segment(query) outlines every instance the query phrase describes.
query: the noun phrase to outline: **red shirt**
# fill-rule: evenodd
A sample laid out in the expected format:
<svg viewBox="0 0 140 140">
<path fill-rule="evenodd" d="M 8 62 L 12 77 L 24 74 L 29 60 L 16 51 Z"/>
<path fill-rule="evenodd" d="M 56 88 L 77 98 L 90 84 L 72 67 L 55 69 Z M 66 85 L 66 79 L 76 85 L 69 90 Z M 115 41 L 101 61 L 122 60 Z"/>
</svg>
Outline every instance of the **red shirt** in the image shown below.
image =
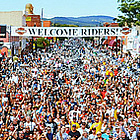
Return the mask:
<svg viewBox="0 0 140 140">
<path fill-rule="evenodd" d="M 16 97 L 16 99 L 19 99 L 21 101 L 23 98 L 23 94 L 17 94 Z"/>
<path fill-rule="evenodd" d="M 104 100 L 105 96 L 105 95 L 107 91 L 102 91 L 101 93 Z"/>
</svg>

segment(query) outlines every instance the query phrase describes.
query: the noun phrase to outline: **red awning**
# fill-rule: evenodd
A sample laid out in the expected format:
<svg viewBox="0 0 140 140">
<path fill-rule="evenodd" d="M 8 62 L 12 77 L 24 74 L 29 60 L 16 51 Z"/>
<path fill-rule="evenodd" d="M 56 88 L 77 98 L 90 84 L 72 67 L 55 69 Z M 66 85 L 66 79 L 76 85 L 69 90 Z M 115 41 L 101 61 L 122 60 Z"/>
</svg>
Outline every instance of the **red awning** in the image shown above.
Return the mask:
<svg viewBox="0 0 140 140">
<path fill-rule="evenodd" d="M 1 50 L 1 54 L 4 55 L 4 52 L 7 57 L 8 55 L 8 49 L 5 47 L 4 46 Z"/>
<path fill-rule="evenodd" d="M 109 42 L 109 46 L 113 46 L 115 42 L 116 41 L 112 40 Z"/>
</svg>

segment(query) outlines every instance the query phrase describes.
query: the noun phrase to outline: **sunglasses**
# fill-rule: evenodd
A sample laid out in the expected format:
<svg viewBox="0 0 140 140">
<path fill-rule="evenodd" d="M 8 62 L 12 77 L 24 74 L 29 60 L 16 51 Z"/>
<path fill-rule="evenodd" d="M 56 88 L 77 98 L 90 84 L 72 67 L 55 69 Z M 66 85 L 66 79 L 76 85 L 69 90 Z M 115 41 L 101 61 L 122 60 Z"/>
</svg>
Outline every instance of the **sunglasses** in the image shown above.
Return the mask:
<svg viewBox="0 0 140 140">
<path fill-rule="evenodd" d="M 101 133 L 100 133 L 96 135 L 101 135 Z"/>
<path fill-rule="evenodd" d="M 82 125 L 86 125 L 84 122 Z"/>
</svg>

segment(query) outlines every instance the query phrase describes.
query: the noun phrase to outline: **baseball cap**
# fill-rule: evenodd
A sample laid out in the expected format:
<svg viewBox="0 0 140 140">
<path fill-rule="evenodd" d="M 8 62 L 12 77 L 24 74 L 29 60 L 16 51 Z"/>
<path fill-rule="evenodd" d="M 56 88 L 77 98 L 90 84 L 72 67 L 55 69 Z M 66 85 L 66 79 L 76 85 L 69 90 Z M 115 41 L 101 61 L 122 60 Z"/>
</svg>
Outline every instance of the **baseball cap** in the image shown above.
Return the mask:
<svg viewBox="0 0 140 140">
<path fill-rule="evenodd" d="M 4 137 L 4 135 L 2 134 L 0 134 L 0 137 Z"/>
<path fill-rule="evenodd" d="M 71 139 L 71 137 L 72 136 L 68 135 L 67 139 Z"/>
<path fill-rule="evenodd" d="M 15 107 L 12 107 L 12 109 L 15 109 Z"/>
<path fill-rule="evenodd" d="M 140 125 L 140 123 L 137 123 L 137 125 Z"/>
<path fill-rule="evenodd" d="M 93 117 L 97 117 L 97 114 L 94 114 Z"/>
<path fill-rule="evenodd" d="M 62 116 L 61 119 L 65 119 L 65 116 Z"/>
<path fill-rule="evenodd" d="M 23 117 L 25 116 L 21 116 L 21 119 L 25 118 Z"/>
<path fill-rule="evenodd" d="M 115 127 L 116 129 L 121 127 L 118 126 Z"/>
<path fill-rule="evenodd" d="M 73 124 L 72 127 L 76 127 L 76 124 Z"/>
<path fill-rule="evenodd" d="M 134 127 L 133 123 L 132 125 L 131 123 L 130 127 Z"/>
</svg>

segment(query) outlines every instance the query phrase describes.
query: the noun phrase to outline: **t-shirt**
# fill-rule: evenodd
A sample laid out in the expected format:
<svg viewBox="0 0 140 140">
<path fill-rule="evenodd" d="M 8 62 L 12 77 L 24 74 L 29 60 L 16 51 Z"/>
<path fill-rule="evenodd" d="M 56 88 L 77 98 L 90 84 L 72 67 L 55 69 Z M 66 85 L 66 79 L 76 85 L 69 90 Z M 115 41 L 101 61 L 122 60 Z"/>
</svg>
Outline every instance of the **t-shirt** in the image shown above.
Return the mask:
<svg viewBox="0 0 140 140">
<path fill-rule="evenodd" d="M 96 137 L 92 134 L 90 134 L 89 137 L 89 139 L 94 139 Z"/>
<path fill-rule="evenodd" d="M 89 129 L 85 128 L 84 131 L 82 128 L 78 128 L 77 131 L 79 131 L 81 135 L 82 135 L 85 130 L 88 134 L 89 133 Z"/>
<path fill-rule="evenodd" d="M 47 136 L 48 140 L 53 140 L 53 134 L 51 133 L 47 133 Z"/>
<path fill-rule="evenodd" d="M 101 121 L 97 123 L 96 122 L 92 124 L 93 125 L 89 128 L 92 130 L 92 128 L 96 127 L 94 128 L 96 128 L 96 133 L 101 130 L 102 122 Z"/>
<path fill-rule="evenodd" d="M 70 121 L 71 131 L 72 129 L 72 125 L 75 124 L 76 126 L 76 130 L 81 127 L 80 126 L 76 121 L 76 123 L 72 121 Z"/>
<path fill-rule="evenodd" d="M 109 140 L 109 134 L 108 136 L 105 132 L 103 135 L 102 133 L 102 138 L 103 138 L 107 140 Z"/>
<path fill-rule="evenodd" d="M 68 134 L 67 133 L 63 133 L 62 136 L 63 139 L 66 140 L 67 140 Z M 59 131 L 56 136 L 57 138 L 57 140 L 61 140 L 60 133 Z"/>
<path fill-rule="evenodd" d="M 70 131 L 69 134 L 71 137 L 75 137 L 77 139 L 81 136 L 79 131 L 74 132 Z"/>
<path fill-rule="evenodd" d="M 30 123 L 26 122 L 24 123 L 24 127 L 29 126 L 31 132 L 32 130 L 33 132 L 33 130 L 36 125 L 34 122 L 28 122 Z"/>
</svg>

